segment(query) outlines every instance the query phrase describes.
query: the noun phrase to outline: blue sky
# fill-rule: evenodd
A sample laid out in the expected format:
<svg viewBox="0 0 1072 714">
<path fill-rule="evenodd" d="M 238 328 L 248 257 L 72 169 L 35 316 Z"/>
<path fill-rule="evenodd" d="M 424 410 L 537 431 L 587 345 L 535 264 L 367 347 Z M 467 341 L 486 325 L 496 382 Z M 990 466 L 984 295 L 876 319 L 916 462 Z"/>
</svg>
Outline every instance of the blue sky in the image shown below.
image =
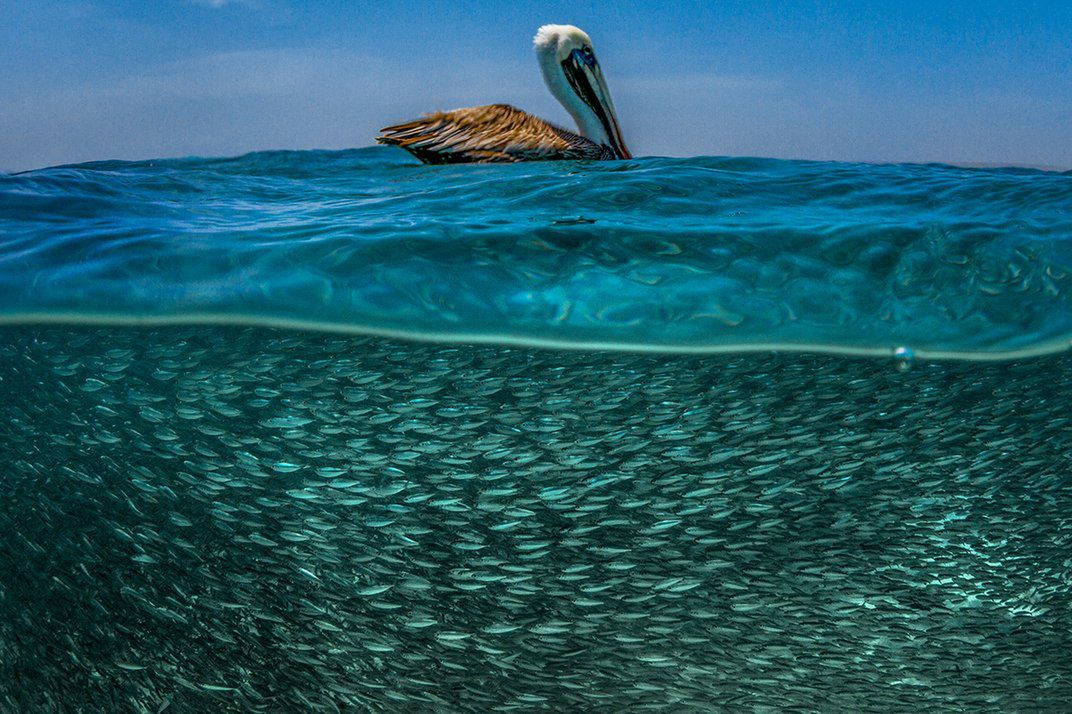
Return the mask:
<svg viewBox="0 0 1072 714">
<path fill-rule="evenodd" d="M 578 24 L 592 36 L 612 90 L 627 142 L 636 155 L 746 155 L 864 161 L 932 161 L 1072 167 L 1072 2 L 919 1 L 859 2 L 693 0 L 689 1 L 543 2 L 394 0 L 388 3 L 324 0 L 0 0 L 0 169 L 13 170 L 92 159 L 235 154 L 258 149 L 351 147 L 371 144 L 377 128 L 431 110 L 504 101 L 567 125 L 570 119 L 543 88 L 530 41 L 538 25 L 549 22 Z"/>
</svg>

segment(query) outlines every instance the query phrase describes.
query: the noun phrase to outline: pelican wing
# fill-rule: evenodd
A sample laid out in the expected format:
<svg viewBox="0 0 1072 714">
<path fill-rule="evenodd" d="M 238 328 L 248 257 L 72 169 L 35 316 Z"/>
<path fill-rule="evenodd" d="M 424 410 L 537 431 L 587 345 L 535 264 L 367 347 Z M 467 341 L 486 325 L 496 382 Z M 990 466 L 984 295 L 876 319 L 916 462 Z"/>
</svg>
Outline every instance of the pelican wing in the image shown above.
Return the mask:
<svg viewBox="0 0 1072 714">
<path fill-rule="evenodd" d="M 377 139 L 379 143 L 401 146 L 426 163 L 486 163 L 564 159 L 606 159 L 607 150 L 585 138 L 508 105 L 497 104 L 430 114 L 413 121 L 385 128 Z"/>
</svg>

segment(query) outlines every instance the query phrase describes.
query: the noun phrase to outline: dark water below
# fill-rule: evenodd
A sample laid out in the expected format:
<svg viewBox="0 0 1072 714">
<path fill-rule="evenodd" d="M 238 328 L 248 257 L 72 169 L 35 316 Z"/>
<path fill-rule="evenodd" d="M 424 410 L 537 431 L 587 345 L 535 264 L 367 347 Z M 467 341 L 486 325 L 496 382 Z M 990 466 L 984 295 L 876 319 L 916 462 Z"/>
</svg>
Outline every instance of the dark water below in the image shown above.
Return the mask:
<svg viewBox="0 0 1072 714">
<path fill-rule="evenodd" d="M 1072 701 L 1072 432 L 1069 422 L 1072 358 L 1064 354 L 1009 363 L 921 362 L 902 372 L 887 360 L 775 354 L 675 356 L 404 343 L 386 339 L 237 327 L 133 328 L 11 327 L 0 329 L 0 460 L 4 465 L 0 514 L 0 711 L 478 711 L 585 710 L 1058 711 Z"/>
</svg>

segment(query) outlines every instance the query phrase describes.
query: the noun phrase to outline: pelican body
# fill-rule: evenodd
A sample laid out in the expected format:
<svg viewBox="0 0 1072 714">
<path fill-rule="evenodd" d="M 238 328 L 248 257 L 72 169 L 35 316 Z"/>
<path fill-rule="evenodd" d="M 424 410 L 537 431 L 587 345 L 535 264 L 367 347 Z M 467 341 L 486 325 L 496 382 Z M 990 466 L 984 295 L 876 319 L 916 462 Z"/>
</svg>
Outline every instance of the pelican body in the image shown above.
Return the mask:
<svg viewBox="0 0 1072 714">
<path fill-rule="evenodd" d="M 544 79 L 549 89 L 576 122 L 578 130 L 574 133 L 506 104 L 496 104 L 428 114 L 417 120 L 385 128 L 377 139 L 379 143 L 400 146 L 424 162 L 431 164 L 458 163 L 485 163 L 554 160 L 611 160 L 632 158 L 622 138 L 613 103 L 589 36 L 578 28 L 567 25 L 544 25 L 535 35 L 534 44 Z"/>
</svg>

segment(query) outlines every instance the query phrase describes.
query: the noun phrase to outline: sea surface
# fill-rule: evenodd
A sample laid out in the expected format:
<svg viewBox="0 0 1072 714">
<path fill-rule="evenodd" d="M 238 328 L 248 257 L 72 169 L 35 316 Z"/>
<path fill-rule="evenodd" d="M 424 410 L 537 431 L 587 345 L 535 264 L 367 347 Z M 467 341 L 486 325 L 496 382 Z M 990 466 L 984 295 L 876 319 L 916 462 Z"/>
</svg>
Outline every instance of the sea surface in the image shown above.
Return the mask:
<svg viewBox="0 0 1072 714">
<path fill-rule="evenodd" d="M 335 152 L 267 152 L 232 158 L 88 163 L 0 177 L 0 711 L 263 711 L 1066 711 L 1072 692 L 1072 174 L 1027 170 L 707 158 L 427 168 L 396 149 Z"/>
</svg>

